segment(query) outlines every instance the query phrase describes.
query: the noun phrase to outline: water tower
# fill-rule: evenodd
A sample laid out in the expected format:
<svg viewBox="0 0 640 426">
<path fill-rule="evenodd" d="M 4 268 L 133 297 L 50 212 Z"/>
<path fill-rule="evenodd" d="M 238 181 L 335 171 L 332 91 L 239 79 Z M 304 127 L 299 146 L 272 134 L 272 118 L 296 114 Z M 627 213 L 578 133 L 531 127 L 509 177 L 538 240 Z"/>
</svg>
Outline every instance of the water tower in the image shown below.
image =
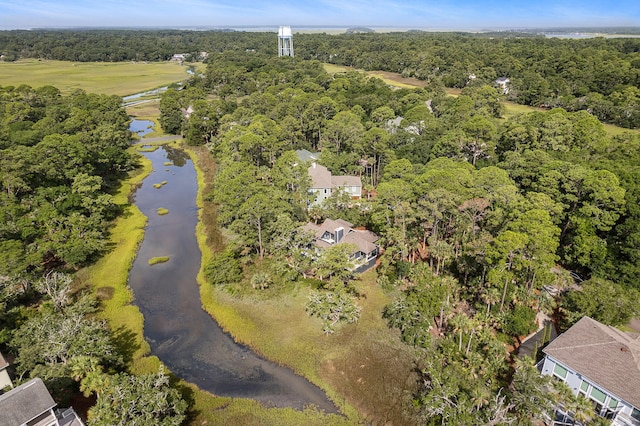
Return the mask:
<svg viewBox="0 0 640 426">
<path fill-rule="evenodd" d="M 278 56 L 294 56 L 293 43 L 292 38 L 293 40 L 292 32 L 290 26 L 280 26 L 278 33 Z"/>
</svg>

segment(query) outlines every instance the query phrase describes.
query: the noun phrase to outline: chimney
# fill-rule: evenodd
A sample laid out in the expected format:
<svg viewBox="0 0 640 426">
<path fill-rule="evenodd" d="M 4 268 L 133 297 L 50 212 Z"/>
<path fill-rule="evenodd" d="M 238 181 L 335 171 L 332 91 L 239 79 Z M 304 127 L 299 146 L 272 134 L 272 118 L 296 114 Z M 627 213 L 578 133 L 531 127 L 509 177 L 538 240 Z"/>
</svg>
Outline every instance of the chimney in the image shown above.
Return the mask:
<svg viewBox="0 0 640 426">
<path fill-rule="evenodd" d="M 335 243 L 339 243 L 344 236 L 344 228 L 342 227 L 340 227 L 335 229 Z"/>
</svg>

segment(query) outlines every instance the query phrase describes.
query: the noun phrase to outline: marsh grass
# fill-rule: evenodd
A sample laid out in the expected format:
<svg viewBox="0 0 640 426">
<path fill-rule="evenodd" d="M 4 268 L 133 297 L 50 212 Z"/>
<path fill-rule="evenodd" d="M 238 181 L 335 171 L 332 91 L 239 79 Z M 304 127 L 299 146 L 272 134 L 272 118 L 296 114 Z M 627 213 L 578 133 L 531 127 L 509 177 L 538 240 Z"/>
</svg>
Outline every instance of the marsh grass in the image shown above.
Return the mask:
<svg viewBox="0 0 640 426">
<path fill-rule="evenodd" d="M 137 151 L 140 152 L 153 152 L 155 151 L 160 147 L 156 146 L 139 146 L 141 147 L 136 147 Z M 134 139 L 136 138 L 135 136 Z M 139 140 L 139 137 L 138 138 Z"/>
<path fill-rule="evenodd" d="M 169 210 L 165 208 L 159 207 L 157 210 L 157 214 L 160 215 L 167 215 L 169 212 Z"/>
<path fill-rule="evenodd" d="M 162 164 L 165 166 L 171 166 L 174 164 L 170 161 L 167 161 Z"/>
<path fill-rule="evenodd" d="M 148 260 L 148 264 L 151 265 L 153 265 L 161 263 L 165 263 L 169 261 L 171 257 L 167 256 L 159 256 L 157 257 L 153 257 Z"/>
<path fill-rule="evenodd" d="M 214 252 L 221 250 L 224 242 L 215 220 L 215 206 L 203 196 L 210 190 L 205 182 L 210 182 L 216 165 L 205 148 L 189 149 L 197 169 L 199 187 L 198 202 L 200 218 L 196 234 L 203 258 L 198 280 L 203 307 L 228 332 L 239 342 L 249 345 L 258 353 L 280 364 L 288 366 L 323 389 L 347 418 L 322 416 L 321 424 L 344 423 L 411 424 L 404 411 L 408 396 L 416 383 L 413 373 L 414 353 L 402 343 L 394 330 L 390 330 L 381 315 L 383 308 L 392 298 L 375 284 L 375 271 L 367 272 L 356 284 L 363 313 L 358 323 L 340 327 L 333 336 L 325 336 L 317 319 L 308 317 L 304 309 L 311 288 L 307 283 L 293 282 L 272 286 L 258 293 L 245 283 L 248 291 L 232 295 L 220 288 L 215 288 L 206 282 L 204 271 Z M 247 412 L 229 406 L 216 412 L 216 419 L 225 419 L 209 424 L 224 424 L 233 419 L 235 423 L 262 424 L 259 417 L 250 416 Z M 305 418 L 304 424 L 314 424 L 311 419 Z M 290 424 L 276 422 L 272 424 Z"/>
<path fill-rule="evenodd" d="M 146 91 L 171 84 L 188 78 L 187 68 L 174 62 L 152 62 L 148 63 L 138 62 L 81 62 L 26 59 L 13 62 L 0 62 L 0 80 L 4 86 L 26 84 L 34 88 L 50 85 L 55 86 L 64 94 L 68 94 L 78 89 L 93 93 L 124 96 Z M 203 64 L 193 64 L 199 69 L 203 68 Z"/>
<path fill-rule="evenodd" d="M 152 99 L 144 100 L 144 102 L 134 103 L 127 106 L 126 109 L 128 115 L 133 116 L 140 119 L 146 119 L 153 120 L 160 116 L 159 104 L 159 100 L 157 96 Z"/>
<path fill-rule="evenodd" d="M 165 181 L 161 181 L 163 182 L 153 184 L 153 187 L 157 189 L 159 189 L 163 187 L 163 186 L 167 184 L 167 183 L 166 179 Z"/>
<path fill-rule="evenodd" d="M 129 271 L 136 256 L 137 250 L 144 236 L 144 229 L 147 219 L 136 206 L 128 203 L 128 199 L 132 189 L 136 187 L 152 170 L 150 161 L 142 159 L 140 168 L 121 184 L 120 188 L 114 195 L 114 202 L 122 207 L 123 213 L 113 224 L 110 234 L 110 250 L 94 264 L 79 271 L 76 276 L 82 283 L 92 289 L 96 297 L 101 303 L 101 310 L 98 315 L 107 321 L 112 331 L 117 335 L 128 334 L 131 338 L 124 340 L 115 339 L 121 353 L 131 353 L 131 362 L 144 357 L 150 352 L 150 348 L 143 336 L 143 317 L 137 307 L 131 304 L 134 295 L 127 284 Z M 134 368 L 130 369 L 135 372 Z"/>
</svg>

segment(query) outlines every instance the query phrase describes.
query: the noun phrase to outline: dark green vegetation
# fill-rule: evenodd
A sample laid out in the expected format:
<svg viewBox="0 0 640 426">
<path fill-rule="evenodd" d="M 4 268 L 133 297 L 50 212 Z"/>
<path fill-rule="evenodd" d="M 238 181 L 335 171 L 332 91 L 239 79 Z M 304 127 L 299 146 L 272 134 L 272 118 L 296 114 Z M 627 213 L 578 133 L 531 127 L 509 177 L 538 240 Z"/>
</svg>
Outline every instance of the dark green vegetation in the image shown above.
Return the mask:
<svg viewBox="0 0 640 426">
<path fill-rule="evenodd" d="M 638 127 L 638 39 L 549 40 L 540 38 L 483 38 L 462 34 L 369 34 L 296 36 L 297 58 L 275 58 L 274 34 L 106 31 L 0 32 L 7 59 L 34 56 L 79 60 L 162 60 L 177 52 L 210 52 L 207 70 L 187 82 L 182 90 L 168 90 L 159 103 L 164 132 L 183 134 L 188 145 L 205 145 L 219 164 L 208 198 L 219 206 L 217 219 L 228 240 L 205 266 L 209 283 L 203 293 L 238 334 L 246 333 L 246 319 L 277 312 L 289 318 L 254 334 L 282 339 L 262 346 L 330 389 L 333 399 L 370 422 L 445 424 L 499 423 L 516 419 L 524 425 L 548 410 L 554 400 L 582 409 L 562 388 L 551 393 L 528 360 L 516 360 L 512 353 L 520 337 L 535 329 L 537 313 L 552 315 L 565 327 L 585 313 L 607 324 L 624 324 L 637 312 L 640 265 L 640 139 L 629 132 L 610 137 L 596 117 L 631 127 Z M 106 235 L 111 220 L 119 213 L 110 196 L 133 161 L 127 153 L 127 118 L 119 98 L 82 93 L 62 97 L 56 88 L 0 87 L 0 349 L 13 355 L 19 377 L 41 376 L 59 400 L 69 386 L 98 395 L 93 422 L 117 422 L 102 410 L 124 393 L 173 424 L 181 421 L 185 405 L 166 386 L 165 376 L 130 378 L 121 375 L 138 349 L 126 329 L 111 330 L 95 316 L 95 303 L 70 287 L 66 273 L 91 262 L 108 250 Z M 384 250 L 377 269 L 356 281 L 344 249 L 331 248 L 312 260 L 306 249 L 311 239 L 299 228 L 301 223 L 339 217 L 377 232 Z M 339 192 L 321 206 L 307 207 L 307 167 L 297 159 L 294 149 L 322 150 L 320 162 L 336 174 L 360 175 L 372 198 L 356 201 Z M 428 81 L 426 88 L 393 90 L 380 80 L 354 72 L 328 75 L 317 59 L 344 65 L 398 72 Z M 526 104 L 567 107 L 503 117 L 502 96 L 492 82 L 503 75 L 512 79 L 510 98 Z M 218 293 L 244 307 L 267 306 L 262 312 L 230 313 Z M 402 355 L 414 352 L 415 378 L 399 358 L 400 339 L 405 345 Z M 348 354 L 363 359 L 344 361 L 355 334 L 372 339 Z M 356 328 L 356 320 L 373 327 L 383 319 L 395 334 Z M 140 392 L 166 395 L 162 402 L 132 397 Z M 307 339 L 271 331 L 294 328 L 311 336 Z M 118 293 L 106 284 L 97 284 L 105 300 Z M 460 96 L 446 97 L 444 86 L 462 88 Z M 568 271 L 576 271 L 587 280 L 578 286 Z M 234 418 L 223 406 L 219 418 Z M 560 296 L 552 297 L 544 289 L 555 288 Z M 348 376 L 361 365 L 362 376 Z M 188 119 L 181 111 L 193 107 Z"/>
<path fill-rule="evenodd" d="M 108 222 L 119 213 L 110 194 L 126 171 L 132 168 L 132 158 L 126 151 L 129 145 L 128 117 L 122 108 L 120 97 L 89 94 L 79 91 L 69 96 L 61 96 L 58 90 L 51 86 L 33 90 L 27 86 L 0 88 L 0 204 L 0 243 L 4 255 L 0 264 L 0 275 L 14 276 L 24 272 L 41 273 L 57 267 L 77 268 L 92 260 L 104 250 Z"/>
<path fill-rule="evenodd" d="M 624 38 L 561 39 L 514 32 L 482 34 L 450 33 L 430 33 L 412 31 L 401 33 L 295 34 L 296 54 L 302 58 L 372 70 L 390 71 L 451 87 L 462 88 L 472 79 L 491 86 L 497 78 L 506 77 L 511 80 L 508 99 L 527 105 L 564 108 L 570 111 L 588 110 L 601 120 L 629 128 L 640 127 L 640 38 Z M 274 33 L 219 32 L 165 30 L 161 31 L 106 30 L 102 31 L 0 31 L 0 44 L 5 60 L 32 58 L 78 61 L 147 61 L 169 60 L 174 53 L 187 53 L 187 59 L 197 59 L 202 51 L 211 54 L 234 50 L 240 52 L 250 50 L 269 55 L 275 55 L 277 46 L 274 42 Z M 239 75 L 238 84 L 244 79 Z"/>
<path fill-rule="evenodd" d="M 326 333 L 361 316 L 357 291 L 346 254 L 333 246 L 312 261 L 306 248 L 310 239 L 299 228 L 302 223 L 340 217 L 381 234 L 385 251 L 378 268 L 378 282 L 393 299 L 382 312 L 390 327 L 398 328 L 402 340 L 416 349 L 420 384 L 409 417 L 427 423 L 463 424 L 501 422 L 516 418 L 524 424 L 548 409 L 554 400 L 571 404 L 565 392 L 530 394 L 539 391 L 512 381 L 520 374 L 529 374 L 525 360 L 515 365 L 511 352 L 519 337 L 536 330 L 537 313 L 558 317 L 565 326 L 586 313 L 610 324 L 622 324 L 638 313 L 635 275 L 638 271 L 637 233 L 638 136 L 608 136 L 599 120 L 586 111 L 568 112 L 560 108 L 502 118 L 501 96 L 494 87 L 473 81 L 455 98 L 446 96 L 439 83 L 420 89 L 391 89 L 380 80 L 354 72 L 328 75 L 319 62 L 230 52 L 211 59 L 203 78 L 191 80 L 183 91 L 170 90 L 161 98 L 161 123 L 186 135 L 187 144 L 206 144 L 220 164 L 210 197 L 219 205 L 218 222 L 231 232 L 227 249 L 217 254 L 206 268 L 211 284 L 225 287 L 235 297 L 272 297 L 297 282 L 312 286 L 307 312 L 321 319 Z M 308 176 L 294 149 L 322 150 L 320 161 L 335 174 L 357 174 L 375 194 L 371 199 L 355 201 L 339 193 L 322 206 L 307 207 Z M 520 404 L 537 397 L 541 409 L 532 413 Z M 570 269 L 589 279 L 576 290 Z M 195 110 L 188 120 L 177 112 L 190 106 Z M 542 287 L 559 289 L 561 297 L 552 297 Z M 388 121 L 402 116 L 398 125 Z"/>
<path fill-rule="evenodd" d="M 524 105 L 565 108 L 569 111 L 588 110 L 601 120 L 632 128 L 640 126 L 640 39 L 632 38 L 567 40 L 539 37 L 521 37 L 514 33 L 494 34 L 492 38 L 469 34 L 435 34 L 410 32 L 390 34 L 367 34 L 332 36 L 300 36 L 296 38 L 296 54 L 305 58 L 370 70 L 390 71 L 455 88 L 464 88 L 472 81 L 493 85 L 496 78 L 510 78 L 508 99 Z"/>
<path fill-rule="evenodd" d="M 273 38 L 273 34 L 260 33 L 165 30 L 43 30 L 36 31 L 24 30 L 0 31 L 0 43 L 3 47 L 1 54 L 5 55 L 4 59 L 11 61 L 22 58 L 56 59 L 60 60 L 86 62 L 153 61 L 167 61 L 176 53 L 187 54 L 186 60 L 196 59 L 202 52 L 221 52 L 229 50 L 243 50 L 266 46 Z M 269 49 L 276 55 L 277 45 Z"/>
<path fill-rule="evenodd" d="M 42 378 L 60 406 L 67 407 L 74 392 L 97 395 L 97 404 L 92 410 L 91 425 L 127 424 L 130 416 L 145 416 L 148 424 L 180 424 L 187 406 L 175 389 L 168 388 L 168 379 L 163 373 L 139 378 L 125 374 L 133 350 L 127 330 L 110 330 L 106 323 L 95 316 L 99 306 L 87 292 L 72 285 L 73 278 L 68 273 L 92 262 L 110 249 L 108 236 L 110 223 L 121 212 L 113 196 L 126 172 L 133 168 L 134 160 L 127 151 L 129 144 L 128 117 L 121 105 L 120 97 L 88 94 L 78 91 L 68 96 L 61 96 L 58 90 L 50 86 L 34 90 L 27 86 L 0 88 L 0 319 L 0 349 L 13 357 L 17 383 L 36 376 Z M 98 295 L 112 297 L 109 286 Z M 153 405 L 142 398 L 153 394 Z M 127 404 L 131 409 L 121 410 Z"/>
</svg>

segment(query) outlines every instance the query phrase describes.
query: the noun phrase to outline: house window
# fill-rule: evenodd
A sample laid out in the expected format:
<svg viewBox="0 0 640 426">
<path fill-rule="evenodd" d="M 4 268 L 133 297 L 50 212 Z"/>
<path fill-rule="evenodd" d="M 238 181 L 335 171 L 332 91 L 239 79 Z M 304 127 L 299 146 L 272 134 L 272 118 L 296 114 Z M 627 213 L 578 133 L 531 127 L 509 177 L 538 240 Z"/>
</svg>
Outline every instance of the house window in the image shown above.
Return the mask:
<svg viewBox="0 0 640 426">
<path fill-rule="evenodd" d="M 579 392 L 583 395 L 586 396 L 588 391 L 589 385 L 589 383 L 585 381 L 582 381 Z"/>
<path fill-rule="evenodd" d="M 567 369 L 558 364 L 555 364 L 553 372 L 556 376 L 564 380 L 565 378 L 566 380 L 567 373 Z"/>
<path fill-rule="evenodd" d="M 607 419 L 612 419 L 614 418 L 616 414 L 616 410 L 618 403 L 618 401 L 614 398 L 610 398 L 608 405 L 603 417 Z"/>
<path fill-rule="evenodd" d="M 593 386 L 590 395 L 591 399 L 592 399 L 602 404 L 604 404 L 605 398 L 606 398 L 606 394 L 599 389 L 594 387 Z"/>
</svg>

